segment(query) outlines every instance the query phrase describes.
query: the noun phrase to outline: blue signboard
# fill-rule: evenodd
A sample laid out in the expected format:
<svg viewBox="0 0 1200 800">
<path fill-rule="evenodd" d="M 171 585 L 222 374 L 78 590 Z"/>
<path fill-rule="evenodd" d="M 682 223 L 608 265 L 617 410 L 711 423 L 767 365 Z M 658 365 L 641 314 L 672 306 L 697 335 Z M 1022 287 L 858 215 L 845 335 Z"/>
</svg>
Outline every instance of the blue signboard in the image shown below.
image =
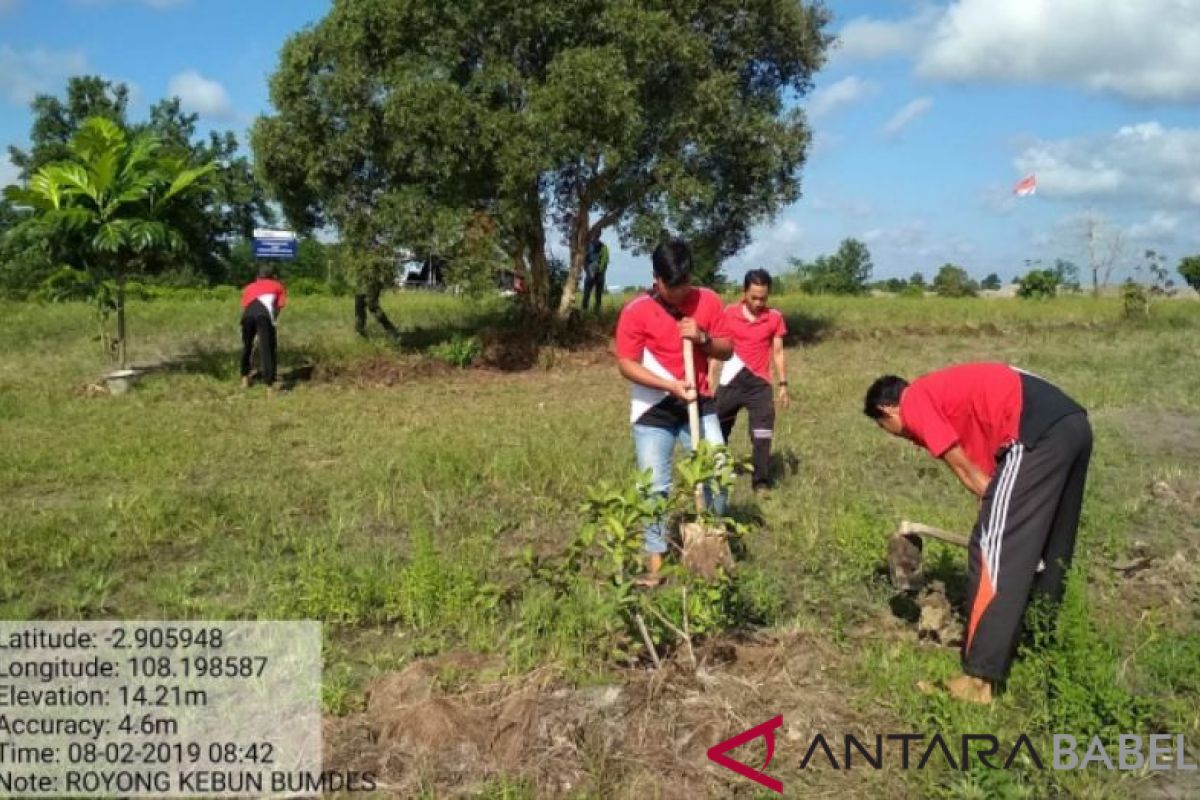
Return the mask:
<svg viewBox="0 0 1200 800">
<path fill-rule="evenodd" d="M 253 237 L 253 256 L 257 259 L 277 259 L 290 260 L 296 258 L 298 245 L 296 236 L 292 231 L 255 230 Z"/>
</svg>

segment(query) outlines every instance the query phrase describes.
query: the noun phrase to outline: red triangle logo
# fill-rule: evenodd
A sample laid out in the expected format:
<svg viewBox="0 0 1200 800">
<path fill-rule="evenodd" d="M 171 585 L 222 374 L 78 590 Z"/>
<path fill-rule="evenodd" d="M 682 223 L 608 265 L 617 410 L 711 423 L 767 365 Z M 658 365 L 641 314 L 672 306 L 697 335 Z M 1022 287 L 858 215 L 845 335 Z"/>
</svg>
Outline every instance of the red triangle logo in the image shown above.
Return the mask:
<svg viewBox="0 0 1200 800">
<path fill-rule="evenodd" d="M 770 765 L 775 749 L 775 730 L 783 725 L 783 715 L 778 715 L 712 747 L 707 752 L 707 757 L 712 761 L 774 792 L 782 794 L 783 790 L 782 782 L 727 756 L 726 753 L 760 737 L 765 739 L 767 750 L 766 760 L 762 767 L 763 771 Z"/>
</svg>

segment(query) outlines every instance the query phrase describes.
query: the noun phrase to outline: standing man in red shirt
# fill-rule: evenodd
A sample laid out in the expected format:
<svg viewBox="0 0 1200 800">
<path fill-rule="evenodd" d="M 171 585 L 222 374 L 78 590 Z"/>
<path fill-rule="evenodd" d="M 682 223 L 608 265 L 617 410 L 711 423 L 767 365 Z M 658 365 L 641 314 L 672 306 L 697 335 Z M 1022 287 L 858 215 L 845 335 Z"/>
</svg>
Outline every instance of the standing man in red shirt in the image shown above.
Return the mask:
<svg viewBox="0 0 1200 800">
<path fill-rule="evenodd" d="M 719 384 L 716 395 L 718 415 L 725 440 L 729 440 L 738 412 L 743 408 L 747 408 L 753 467 L 752 485 L 757 494 L 764 495 L 770 487 L 770 456 L 775 419 L 775 407 L 772 395 L 771 366 L 773 362 L 778 384 L 778 401 L 783 409 L 790 403 L 783 343 L 787 330 L 783 316 L 776 310 L 767 307 L 772 283 L 771 276 L 765 270 L 755 269 L 745 273 L 743 298 L 725 309 L 726 322 L 733 341 L 733 357 L 727 362 L 711 361 L 710 384 Z"/>
<path fill-rule="evenodd" d="M 1006 679 L 1014 656 L 1023 616 L 1031 593 L 1056 603 L 1062 596 L 1065 575 L 1073 555 L 1093 439 L 1085 410 L 1058 388 L 1040 378 L 1004 364 L 978 363 L 950 367 L 918 378 L 911 384 L 893 374 L 876 379 L 866 394 L 864 412 L 889 433 L 906 438 L 945 462 L 965 487 L 979 498 L 979 514 L 968 545 L 968 628 L 962 652 L 963 675 L 949 682 L 948 689 L 956 698 L 982 703 L 991 702 L 994 684 Z"/>
<path fill-rule="evenodd" d="M 692 258 L 688 246 L 679 240 L 658 245 L 652 256 L 654 283 L 650 292 L 636 297 L 623 307 L 617 323 L 615 348 L 619 372 L 631 385 L 631 418 L 638 469 L 651 469 L 653 490 L 666 495 L 672 486 L 673 450 L 676 442 L 691 450 L 687 403 L 698 399 L 703 439 L 719 445 L 724 443 L 708 379 L 708 358 L 728 358 L 732 352 L 720 298 L 709 289 L 691 286 Z M 667 543 L 662 520 L 657 520 L 645 528 L 644 539 L 648 573 L 639 583 L 656 586 Z M 692 340 L 695 351 L 696 386 L 688 384 L 685 378 L 683 339 Z M 724 512 L 724 496 L 713 499 L 712 506 L 717 513 Z"/>
<path fill-rule="evenodd" d="M 241 322 L 243 347 L 241 359 L 241 381 L 243 388 L 249 388 L 252 350 L 256 337 L 259 344 L 260 376 L 268 386 L 274 385 L 276 377 L 277 351 L 276 322 L 279 314 L 287 303 L 286 288 L 277 280 L 274 266 L 265 263 L 258 269 L 258 278 L 243 288 L 241 303 L 243 311 Z"/>
</svg>

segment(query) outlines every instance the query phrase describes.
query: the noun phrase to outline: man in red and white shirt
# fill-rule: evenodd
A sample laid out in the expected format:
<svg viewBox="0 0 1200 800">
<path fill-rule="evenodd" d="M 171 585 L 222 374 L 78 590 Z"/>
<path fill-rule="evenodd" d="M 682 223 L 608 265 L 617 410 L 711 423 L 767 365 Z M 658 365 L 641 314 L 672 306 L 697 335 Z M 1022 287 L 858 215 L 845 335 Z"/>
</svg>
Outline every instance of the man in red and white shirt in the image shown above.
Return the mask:
<svg viewBox="0 0 1200 800">
<path fill-rule="evenodd" d="M 652 256 L 654 284 L 650 293 L 637 296 L 624 306 L 618 320 L 614 345 L 620 374 L 631 383 L 631 418 L 638 468 L 652 470 L 652 488 L 666 496 L 672 485 L 673 451 L 676 442 L 691 450 L 687 403 L 698 400 L 703 438 L 717 445 L 724 443 L 708 378 L 708 358 L 728 358 L 732 352 L 720 298 L 709 289 L 691 286 L 692 257 L 688 246 L 679 240 L 658 245 Z M 641 582 L 655 585 L 667 546 L 662 519 L 647 526 L 643 535 L 649 575 Z M 688 384 L 685 378 L 683 339 L 692 340 L 695 354 L 696 386 Z M 714 498 L 714 511 L 723 512 L 724 498 Z"/>
<path fill-rule="evenodd" d="M 241 359 L 241 379 L 243 388 L 250 386 L 251 357 L 254 341 L 259 340 L 260 378 L 269 386 L 274 384 L 276 377 L 277 351 L 276 322 L 278 315 L 287 304 L 287 294 L 284 285 L 276 279 L 274 267 L 268 263 L 259 268 L 257 279 L 244 287 L 241 300 L 242 313 L 241 324 L 243 347 Z"/>
<path fill-rule="evenodd" d="M 968 628 L 962 652 L 964 675 L 948 683 L 954 697 L 984 703 L 991 702 L 993 685 L 1005 679 L 1011 666 L 1026 606 L 1032 593 L 1056 603 L 1062 596 L 1065 574 L 1072 560 L 1093 437 L 1085 410 L 1058 388 L 1036 376 L 1000 363 L 974 363 L 945 368 L 909 382 L 892 374 L 877 379 L 867 392 L 864 410 L 883 430 L 909 440 L 945 462 L 967 489 L 979 498 L 979 514 L 968 545 Z"/>
<path fill-rule="evenodd" d="M 770 486 L 769 466 L 775 419 L 771 373 L 772 362 L 778 381 L 780 407 L 787 408 L 790 403 L 783 340 L 787 333 L 786 321 L 778 311 L 767 307 L 772 281 L 766 270 L 756 269 L 746 273 L 743 284 L 745 290 L 741 300 L 728 306 L 725 311 L 726 322 L 733 340 L 734 354 L 725 363 L 714 361 L 710 367 L 710 382 L 719 383 L 717 391 L 717 411 L 724 437 L 728 442 L 739 411 L 744 407 L 748 411 L 753 467 L 752 484 L 757 493 L 764 494 Z"/>
</svg>

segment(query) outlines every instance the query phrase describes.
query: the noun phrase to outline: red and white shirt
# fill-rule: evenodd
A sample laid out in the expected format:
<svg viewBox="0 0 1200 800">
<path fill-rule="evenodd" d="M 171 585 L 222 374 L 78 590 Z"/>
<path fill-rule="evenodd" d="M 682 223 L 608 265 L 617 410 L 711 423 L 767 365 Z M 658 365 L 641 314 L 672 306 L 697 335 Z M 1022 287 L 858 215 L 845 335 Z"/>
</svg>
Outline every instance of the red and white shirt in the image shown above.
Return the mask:
<svg viewBox="0 0 1200 800">
<path fill-rule="evenodd" d="M 260 278 L 244 287 L 241 300 L 241 306 L 244 310 L 256 301 L 265 307 L 273 319 L 286 306 L 287 300 L 286 290 L 282 283 L 276 280 L 267 278 Z"/>
<path fill-rule="evenodd" d="M 770 360 L 775 339 L 784 337 L 787 333 L 786 321 L 777 309 L 767 308 L 756 316 L 750 314 L 749 310 L 741 300 L 728 306 L 724 312 L 727 325 L 733 340 L 734 353 L 732 357 L 723 364 L 719 384 L 728 385 L 736 376 L 741 369 L 745 368 L 768 383 L 771 383 Z"/>
<path fill-rule="evenodd" d="M 677 321 L 658 300 L 646 293 L 629 301 L 622 310 L 616 328 L 615 348 L 617 357 L 638 362 L 655 375 L 668 380 L 685 380 L 683 341 L 679 333 Z M 694 319 L 698 327 L 713 338 L 724 338 L 729 336 L 720 298 L 710 289 L 697 287 L 691 291 L 677 309 L 684 316 Z M 654 407 L 675 399 L 667 392 L 631 383 L 631 422 L 635 423 Z M 712 392 L 707 382 L 708 359 L 701 348 L 694 348 L 697 391 L 702 398 L 712 398 Z M 686 421 L 686 408 L 680 403 L 684 416 Z"/>
<path fill-rule="evenodd" d="M 990 477 L 994 474 L 997 452 L 1018 440 L 1022 416 L 1023 396 L 1021 373 L 1011 366 L 1000 363 L 971 363 L 946 368 L 917 378 L 903 392 L 900 401 L 900 415 L 905 435 L 939 459 L 957 443 L 971 461 Z"/>
</svg>

